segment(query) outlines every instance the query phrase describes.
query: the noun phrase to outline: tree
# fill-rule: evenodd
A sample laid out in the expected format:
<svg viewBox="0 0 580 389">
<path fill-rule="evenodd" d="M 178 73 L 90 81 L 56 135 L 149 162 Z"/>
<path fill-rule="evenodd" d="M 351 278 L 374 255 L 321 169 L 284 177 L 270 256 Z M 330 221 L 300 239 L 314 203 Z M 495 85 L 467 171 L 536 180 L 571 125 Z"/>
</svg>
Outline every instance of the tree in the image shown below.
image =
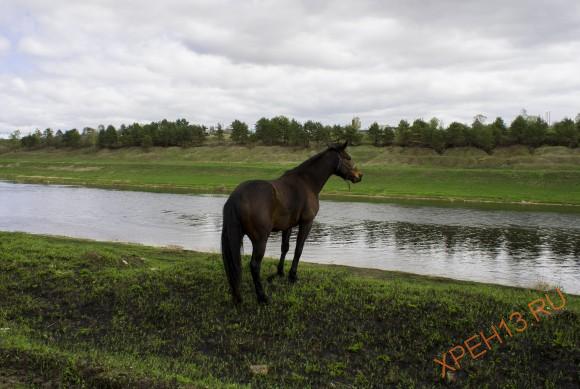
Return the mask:
<svg viewBox="0 0 580 389">
<path fill-rule="evenodd" d="M 98 143 L 99 147 L 104 148 L 112 148 L 116 146 L 118 138 L 117 137 L 117 133 L 113 125 L 108 125 L 106 129 L 100 129 L 98 136 Z"/>
<path fill-rule="evenodd" d="M 222 127 L 221 123 L 218 123 L 217 126 L 216 133 L 215 131 L 216 140 L 217 140 L 219 144 L 223 144 L 224 140 L 225 140 L 223 127 Z"/>
<path fill-rule="evenodd" d="M 21 131 L 19 130 L 15 130 L 10 134 L 10 138 L 8 139 L 15 141 L 19 141 L 21 138 Z"/>
<path fill-rule="evenodd" d="M 436 151 L 441 154 L 445 149 L 446 145 L 445 132 L 443 128 L 443 124 L 441 120 L 433 116 L 430 120 L 424 136 L 424 140 L 428 146 Z"/>
<path fill-rule="evenodd" d="M 54 140 L 54 145 L 57 149 L 58 148 L 62 147 L 64 143 L 63 139 L 64 137 L 64 133 L 60 129 L 55 133 Z"/>
<path fill-rule="evenodd" d="M 509 134 L 506 125 L 501 117 L 497 117 L 494 122 L 490 126 L 494 139 L 494 143 L 496 146 L 500 145 L 502 146 L 509 145 L 510 141 Z"/>
<path fill-rule="evenodd" d="M 416 119 L 413 123 L 410 128 L 409 142 L 409 146 L 415 146 L 424 147 L 429 145 L 429 140 L 430 136 L 431 128 L 428 123 L 421 119 Z"/>
<path fill-rule="evenodd" d="M 35 148 L 41 145 L 41 134 L 39 130 L 37 130 L 33 133 L 28 135 L 21 138 L 20 142 L 23 147 L 30 148 Z"/>
<path fill-rule="evenodd" d="M 85 127 L 81 135 L 81 143 L 83 147 L 94 147 L 97 145 L 98 139 L 98 135 L 96 130 L 92 128 L 88 127 Z"/>
<path fill-rule="evenodd" d="M 525 128 L 524 137 L 524 144 L 528 145 L 529 147 L 534 148 L 541 146 L 545 142 L 547 135 L 548 125 L 546 121 L 539 117 L 534 117 L 532 118 L 528 118 L 528 122 Z"/>
<path fill-rule="evenodd" d="M 361 142 L 362 138 L 362 134 L 357 128 L 355 125 L 351 124 L 352 125 L 347 125 L 344 129 L 344 140 L 348 142 L 351 145 L 359 145 Z M 355 123 L 356 124 L 354 119 L 353 118 L 353 123 Z M 360 125 L 360 120 L 358 124 Z M 359 118 L 354 118 L 357 119 Z"/>
<path fill-rule="evenodd" d="M 42 136 L 42 141 L 45 146 L 50 147 L 54 145 L 54 135 L 52 129 L 48 128 L 46 128 L 43 133 Z"/>
<path fill-rule="evenodd" d="M 325 144 L 330 142 L 331 138 L 331 128 L 328 126 L 324 126 L 319 122 L 313 122 L 312 120 L 308 120 L 308 121 L 304 123 L 304 129 L 307 134 L 311 140 L 317 144 Z"/>
<path fill-rule="evenodd" d="M 373 145 L 378 147 L 382 145 L 383 143 L 384 138 L 384 134 L 382 130 L 377 122 L 374 122 L 369 126 L 368 131 L 368 135 Z"/>
<path fill-rule="evenodd" d="M 436 128 L 433 132 L 431 137 L 430 146 L 432 148 L 440 154 L 445 150 L 446 146 L 446 135 L 445 131 L 441 128 Z"/>
<path fill-rule="evenodd" d="M 398 125 L 395 131 L 395 143 L 399 146 L 409 146 L 410 132 L 410 127 L 409 123 L 405 120 L 401 120 Z"/>
<path fill-rule="evenodd" d="M 112 125 L 108 125 L 105 132 L 106 133 L 107 145 L 108 148 L 116 147 L 118 140 L 118 135 L 116 130 L 114 126 Z"/>
<path fill-rule="evenodd" d="M 106 146 L 106 134 L 104 129 L 99 129 L 97 137 L 97 144 L 99 148 L 105 148 Z"/>
<path fill-rule="evenodd" d="M 526 119 L 523 115 L 518 115 L 511 124 L 509 132 L 510 133 L 510 137 L 513 143 L 518 144 L 525 144 L 525 135 L 527 131 L 527 127 L 528 123 Z"/>
<path fill-rule="evenodd" d="M 145 134 L 142 139 L 141 143 L 141 147 L 147 151 L 153 146 L 153 140 L 150 134 Z"/>
<path fill-rule="evenodd" d="M 256 139 L 260 141 L 266 145 L 273 145 L 279 143 L 281 137 L 279 133 L 277 133 L 278 128 L 272 124 L 271 120 L 263 117 L 257 121 L 255 125 L 255 129 Z"/>
<path fill-rule="evenodd" d="M 393 128 L 389 126 L 386 126 L 383 130 L 383 137 L 382 144 L 384 145 L 391 146 L 394 142 L 395 137 L 395 133 Z"/>
<path fill-rule="evenodd" d="M 489 153 L 492 151 L 495 146 L 494 141 L 493 130 L 491 127 L 484 124 L 486 117 L 482 115 L 476 115 L 472 124 L 471 129 L 471 136 L 472 138 L 470 143 L 474 146 L 483 150 Z"/>
<path fill-rule="evenodd" d="M 339 142 L 344 141 L 345 137 L 345 129 L 340 125 L 333 125 L 331 129 L 331 137 L 332 141 L 337 142 Z"/>
<path fill-rule="evenodd" d="M 191 136 L 191 144 L 195 146 L 200 146 L 204 143 L 207 136 L 207 129 L 205 126 L 201 125 L 189 125 L 188 128 L 190 132 Z"/>
<path fill-rule="evenodd" d="M 246 144 L 249 139 L 249 132 L 247 124 L 236 119 L 230 124 L 231 130 L 231 138 L 234 143 L 239 144 Z"/>
<path fill-rule="evenodd" d="M 12 132 L 9 137 L 9 144 L 11 148 L 16 148 L 20 146 L 21 144 L 21 132 L 20 130 L 16 130 Z"/>
<path fill-rule="evenodd" d="M 63 138 L 63 142 L 66 148 L 67 147 L 75 148 L 80 146 L 81 136 L 77 129 L 72 129 L 65 132 Z"/>
<path fill-rule="evenodd" d="M 469 128 L 465 124 L 457 122 L 452 122 L 447 129 L 446 134 L 446 145 L 450 147 L 464 147 L 467 143 L 466 138 L 466 134 Z"/>
<path fill-rule="evenodd" d="M 167 147 L 172 146 L 177 144 L 177 139 L 174 122 L 173 124 L 166 119 L 162 119 L 157 125 L 158 129 L 157 134 L 158 135 L 156 140 L 159 145 L 163 147 Z"/>
<path fill-rule="evenodd" d="M 287 117 L 283 116 L 277 116 L 270 120 L 272 132 L 271 137 L 272 135 L 272 144 L 279 144 L 286 145 L 289 143 L 290 121 Z"/>
<path fill-rule="evenodd" d="M 579 135 L 574 122 L 570 118 L 566 118 L 561 121 L 554 124 L 554 138 L 556 144 L 559 145 L 571 147 L 577 147 L 579 139 Z"/>
<path fill-rule="evenodd" d="M 186 119 L 182 118 L 183 119 L 177 119 L 174 123 L 170 122 L 167 128 L 171 129 L 170 145 L 175 146 L 187 147 L 196 144 L 200 144 L 199 140 L 193 132 L 197 132 L 194 126 L 190 125 Z M 194 137 L 196 138 L 194 141 Z"/>
<path fill-rule="evenodd" d="M 158 123 L 154 122 L 149 122 L 151 123 L 146 124 L 140 127 L 142 128 L 141 133 L 143 137 L 141 140 L 141 145 L 142 145 L 144 137 L 148 135 L 150 136 L 152 140 L 153 146 L 158 146 L 161 144 L 157 143 L 159 138 L 159 128 Z"/>
<path fill-rule="evenodd" d="M 142 146 L 144 135 L 148 134 L 152 142 L 152 137 L 150 133 L 146 132 L 145 127 L 141 126 L 140 124 L 135 122 L 127 127 L 127 129 L 129 140 L 129 145 L 138 147 Z"/>
<path fill-rule="evenodd" d="M 309 147 L 310 138 L 309 134 L 300 123 L 293 119 L 290 122 L 288 129 L 288 143 L 293 146 Z"/>
<path fill-rule="evenodd" d="M 117 133 L 118 135 L 118 142 L 121 148 L 122 147 L 129 147 L 133 144 L 132 139 L 130 132 L 128 128 L 125 124 L 121 124 Z"/>
</svg>

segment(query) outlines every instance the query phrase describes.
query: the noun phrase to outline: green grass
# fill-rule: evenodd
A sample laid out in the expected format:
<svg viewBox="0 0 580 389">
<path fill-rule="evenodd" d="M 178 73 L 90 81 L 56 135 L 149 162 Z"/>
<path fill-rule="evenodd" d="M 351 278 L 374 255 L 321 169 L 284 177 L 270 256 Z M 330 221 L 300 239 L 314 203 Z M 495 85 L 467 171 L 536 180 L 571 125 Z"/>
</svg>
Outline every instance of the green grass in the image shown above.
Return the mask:
<svg viewBox="0 0 580 389">
<path fill-rule="evenodd" d="M 350 148 L 353 159 L 358 163 L 365 175 L 362 183 L 350 186 L 334 176 L 323 190 L 323 197 L 333 198 L 388 199 L 421 199 L 503 203 L 532 203 L 580 205 L 580 150 L 557 147 L 544 147 L 531 154 L 525 147 L 497 150 L 492 157 L 476 149 L 448 150 L 443 157 L 425 149 L 376 148 L 369 145 Z M 0 179 L 19 182 L 73 184 L 109 188 L 186 193 L 228 193 L 243 180 L 276 178 L 286 170 L 314 154 L 317 150 L 295 150 L 277 147 L 220 147 L 154 149 L 148 152 L 138 149 L 92 151 L 88 150 L 73 151 L 55 150 L 23 151 L 0 154 Z"/>
<path fill-rule="evenodd" d="M 17 387 L 43 384 L 84 387 L 222 387 L 226 386 L 281 387 L 416 387 L 447 386 L 450 380 L 464 387 L 577 387 L 580 355 L 580 297 L 568 295 L 565 310 L 534 323 L 526 305 L 541 296 L 545 292 L 397 273 L 301 263 L 297 285 L 278 278 L 266 286 L 274 301 L 266 307 L 256 304 L 245 258 L 243 293 L 245 301 L 238 309 L 231 304 L 220 258 L 216 254 L 0 232 L 0 386 Z M 522 312 L 529 324 L 527 331 L 506 339 L 480 359 L 463 358 L 462 368 L 453 378 L 443 379 L 433 359 L 478 332 L 517 311 Z M 251 365 L 267 365 L 267 374 L 252 374 Z M 263 275 L 275 272 L 273 260 L 265 260 Z M 560 303 L 555 293 L 550 293 L 555 303 Z"/>
</svg>

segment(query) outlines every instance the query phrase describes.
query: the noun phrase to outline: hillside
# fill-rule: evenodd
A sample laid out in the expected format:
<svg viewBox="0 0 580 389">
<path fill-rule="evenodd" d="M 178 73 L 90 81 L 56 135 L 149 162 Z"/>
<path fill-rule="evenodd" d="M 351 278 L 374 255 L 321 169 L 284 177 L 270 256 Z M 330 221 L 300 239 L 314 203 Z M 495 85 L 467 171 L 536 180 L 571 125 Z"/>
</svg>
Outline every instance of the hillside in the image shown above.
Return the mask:
<svg viewBox="0 0 580 389">
<path fill-rule="evenodd" d="M 365 174 L 363 182 L 357 185 L 349 185 L 335 177 L 330 180 L 322 194 L 324 198 L 375 200 L 407 199 L 491 203 L 526 203 L 580 205 L 580 150 L 560 147 L 542 147 L 531 153 L 527 148 L 519 147 L 498 150 L 492 155 L 470 148 L 448 150 L 443 156 L 429 149 L 397 148 L 378 148 L 370 146 L 358 146 L 348 149 Z M 140 149 L 101 150 L 71 150 L 56 149 L 8 152 L 0 154 L 0 179 L 31 183 L 69 184 L 108 188 L 185 193 L 228 193 L 239 183 L 248 179 L 272 179 L 317 152 L 317 149 L 297 149 L 274 147 L 205 146 L 196 148 L 157 148 L 147 151 Z"/>
</svg>

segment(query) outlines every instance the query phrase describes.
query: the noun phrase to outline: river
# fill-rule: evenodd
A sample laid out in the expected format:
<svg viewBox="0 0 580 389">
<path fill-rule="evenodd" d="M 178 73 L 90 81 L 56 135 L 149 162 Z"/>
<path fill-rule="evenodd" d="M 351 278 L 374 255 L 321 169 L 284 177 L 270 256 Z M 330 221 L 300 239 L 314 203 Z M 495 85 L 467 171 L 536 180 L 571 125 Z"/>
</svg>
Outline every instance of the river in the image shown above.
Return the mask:
<svg viewBox="0 0 580 389">
<path fill-rule="evenodd" d="M 580 294 L 580 214 L 524 210 L 494 210 L 425 205 L 321 201 L 320 210 L 304 250 L 302 261 L 337 264 L 359 267 L 383 269 L 516 286 L 533 286 L 539 283 L 562 287 L 565 292 Z M 194 250 L 218 252 L 220 246 L 221 210 L 226 198 L 222 196 L 165 194 L 128 191 L 117 191 L 57 185 L 35 185 L 0 182 L 0 230 L 59 235 L 107 241 L 122 241 L 162 246 L 175 245 Z M 267 256 L 279 257 L 281 233 L 269 237 Z M 251 254 L 251 243 L 246 239 L 244 253 Z M 296 234 L 295 230 L 291 242 L 290 261 Z"/>
</svg>

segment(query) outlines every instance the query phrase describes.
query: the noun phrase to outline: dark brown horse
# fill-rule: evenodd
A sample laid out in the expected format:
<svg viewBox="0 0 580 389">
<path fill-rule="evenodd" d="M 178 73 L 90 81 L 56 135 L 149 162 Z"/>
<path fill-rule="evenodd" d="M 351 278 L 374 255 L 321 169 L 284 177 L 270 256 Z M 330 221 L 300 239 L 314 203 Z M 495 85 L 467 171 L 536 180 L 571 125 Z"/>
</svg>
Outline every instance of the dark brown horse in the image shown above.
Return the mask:
<svg viewBox="0 0 580 389">
<path fill-rule="evenodd" d="M 241 259 L 240 250 L 244 234 L 248 236 L 253 246 L 250 268 L 259 302 L 267 302 L 268 298 L 261 283 L 260 268 L 270 233 L 274 231 L 282 231 L 282 250 L 277 272 L 280 277 L 284 275 L 284 260 L 289 248 L 289 242 L 293 226 L 298 226 L 298 233 L 293 261 L 288 277 L 290 282 L 296 282 L 298 264 L 305 241 L 311 229 L 313 221 L 319 209 L 319 194 L 329 177 L 334 174 L 354 183 L 361 181 L 362 173 L 355 168 L 350 156 L 346 152 L 347 143 L 330 146 L 324 151 L 310 158 L 295 168 L 285 172 L 279 179 L 268 181 L 260 180 L 246 181 L 237 187 L 225 203 L 223 211 L 223 225 L 221 243 L 223 261 L 235 304 L 241 302 L 240 286 L 241 280 Z"/>
</svg>

